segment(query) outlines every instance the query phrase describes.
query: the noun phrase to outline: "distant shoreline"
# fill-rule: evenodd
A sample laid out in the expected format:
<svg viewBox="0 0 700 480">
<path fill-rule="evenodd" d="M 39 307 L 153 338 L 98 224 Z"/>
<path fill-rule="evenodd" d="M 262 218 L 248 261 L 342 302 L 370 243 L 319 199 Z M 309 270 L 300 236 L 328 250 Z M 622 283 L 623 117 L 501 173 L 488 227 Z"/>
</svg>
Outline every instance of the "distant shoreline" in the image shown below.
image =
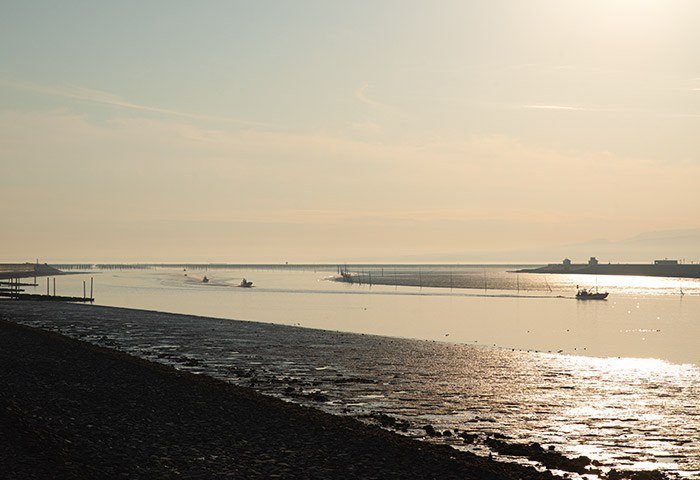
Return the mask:
<svg viewBox="0 0 700 480">
<path fill-rule="evenodd" d="M 48 276 L 54 276 L 64 274 L 63 272 L 47 264 L 31 263 L 0 263 L 0 280 Z"/>
<path fill-rule="evenodd" d="M 549 264 L 549 265 L 541 267 L 516 270 L 515 273 L 573 274 L 596 275 L 650 276 L 659 277 L 684 278 L 700 278 L 700 264 Z"/>
</svg>

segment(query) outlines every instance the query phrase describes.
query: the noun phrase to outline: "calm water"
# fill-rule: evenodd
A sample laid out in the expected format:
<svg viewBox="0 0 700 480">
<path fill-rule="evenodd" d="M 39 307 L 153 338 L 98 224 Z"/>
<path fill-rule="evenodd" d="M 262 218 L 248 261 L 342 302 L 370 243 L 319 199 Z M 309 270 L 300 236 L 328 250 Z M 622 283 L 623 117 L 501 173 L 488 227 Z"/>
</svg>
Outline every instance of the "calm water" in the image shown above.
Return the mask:
<svg viewBox="0 0 700 480">
<path fill-rule="evenodd" d="M 536 441 L 570 455 L 586 455 L 603 463 L 603 468 L 660 469 L 693 478 L 700 478 L 700 355 L 696 346 L 700 331 L 700 285 L 699 281 L 634 277 L 592 277 L 512 274 L 505 268 L 434 267 L 430 268 L 384 267 L 363 273 L 366 279 L 362 285 L 328 281 L 335 271 L 162 269 L 94 273 L 97 304 L 199 315 L 213 319 L 154 314 L 146 315 L 86 307 L 77 315 L 67 313 L 50 326 L 39 313 L 34 323 L 80 337 L 111 343 L 133 353 L 244 384 L 250 384 L 267 393 L 319 406 L 332 412 L 359 415 L 381 412 L 409 422 L 408 435 L 424 436 L 421 426 L 428 423 L 440 430 L 457 429 L 478 434 L 477 442 L 468 445 L 454 437 L 435 439 L 485 455 L 489 452 L 482 440 L 496 432 L 518 442 Z M 596 286 L 611 293 L 608 301 L 575 301 L 575 285 Z M 90 276 L 58 277 L 57 294 L 82 295 L 82 282 Z M 244 276 L 257 284 L 252 290 L 235 287 Z M 412 283 L 423 287 L 376 285 L 381 276 L 389 283 Z M 392 338 L 339 332 L 385 335 Z"/>
<path fill-rule="evenodd" d="M 163 268 L 150 270 L 110 271 L 95 274 L 58 277 L 57 294 L 82 295 L 84 281 L 94 276 L 96 304 L 118 306 L 354 332 L 492 346 L 587 356 L 653 358 L 680 364 L 691 363 L 700 366 L 700 281 L 645 277 L 515 274 L 505 267 L 478 268 L 458 267 L 381 267 L 373 269 L 373 283 L 383 271 L 385 279 L 408 282 L 420 279 L 425 284 L 446 285 L 442 288 L 338 283 L 327 279 L 336 276 L 336 271 L 260 270 L 188 270 Z M 611 292 L 606 301 L 579 301 L 574 299 L 577 285 L 595 287 L 597 282 L 599 290 Z M 236 287 L 244 276 L 256 284 L 251 290 Z M 200 281 L 206 275 L 211 282 L 204 284 Z M 47 288 L 43 285 L 36 291 L 45 292 Z"/>
</svg>

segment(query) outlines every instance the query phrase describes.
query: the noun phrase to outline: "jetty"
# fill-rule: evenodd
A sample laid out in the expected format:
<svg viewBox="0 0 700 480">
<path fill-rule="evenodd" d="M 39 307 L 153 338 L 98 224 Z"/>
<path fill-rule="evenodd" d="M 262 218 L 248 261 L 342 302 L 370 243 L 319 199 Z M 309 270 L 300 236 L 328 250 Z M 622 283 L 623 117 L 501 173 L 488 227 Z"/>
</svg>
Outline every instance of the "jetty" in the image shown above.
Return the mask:
<svg viewBox="0 0 700 480">
<path fill-rule="evenodd" d="M 90 303 L 94 302 L 93 293 L 93 278 L 90 279 L 90 297 L 87 296 L 86 282 L 83 282 L 83 296 L 64 296 L 56 295 L 56 276 L 65 275 L 62 271 L 47 264 L 31 263 L 9 264 L 11 263 L 0 264 L 0 297 L 6 297 L 15 300 L 28 300 Z M 25 286 L 38 287 L 37 277 L 47 277 L 46 281 L 46 294 L 29 293 L 25 293 Z M 53 277 L 53 294 L 51 294 L 50 287 L 50 277 Z M 20 281 L 27 278 L 34 278 L 32 283 Z"/>
<path fill-rule="evenodd" d="M 521 269 L 515 272 L 520 273 L 578 274 L 595 275 L 653 276 L 658 277 L 687 278 L 700 278 L 700 264 L 695 263 L 681 263 L 676 260 L 656 260 L 652 263 L 646 264 L 624 264 L 600 263 L 595 257 L 591 257 L 586 264 L 574 264 L 567 258 L 562 263 L 545 265 L 541 267 Z"/>
</svg>

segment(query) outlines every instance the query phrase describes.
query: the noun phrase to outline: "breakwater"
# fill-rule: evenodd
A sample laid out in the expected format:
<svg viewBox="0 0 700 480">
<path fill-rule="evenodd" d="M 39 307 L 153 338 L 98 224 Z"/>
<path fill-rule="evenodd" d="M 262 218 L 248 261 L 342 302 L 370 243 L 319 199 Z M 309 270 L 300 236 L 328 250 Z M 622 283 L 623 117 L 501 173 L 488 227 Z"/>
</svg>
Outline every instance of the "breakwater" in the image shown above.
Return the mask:
<svg viewBox="0 0 700 480">
<path fill-rule="evenodd" d="M 551 264 L 541 267 L 520 269 L 515 272 L 520 273 L 534 273 L 567 274 L 608 275 L 645 276 L 667 277 L 680 278 L 700 278 L 700 264 L 575 264 Z"/>
</svg>

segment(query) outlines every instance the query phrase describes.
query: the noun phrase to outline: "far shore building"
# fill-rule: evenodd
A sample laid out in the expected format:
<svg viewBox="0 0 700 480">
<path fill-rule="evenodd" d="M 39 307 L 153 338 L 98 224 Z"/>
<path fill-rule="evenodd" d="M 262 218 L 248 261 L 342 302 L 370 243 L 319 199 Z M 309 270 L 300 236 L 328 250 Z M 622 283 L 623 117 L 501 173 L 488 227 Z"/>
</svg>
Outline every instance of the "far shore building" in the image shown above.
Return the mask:
<svg viewBox="0 0 700 480">
<path fill-rule="evenodd" d="M 678 265 L 678 260 L 671 260 L 665 259 L 663 260 L 655 260 L 654 263 L 656 265 Z"/>
<path fill-rule="evenodd" d="M 565 258 L 562 263 L 561 265 L 562 265 L 564 271 L 568 271 L 570 270 L 572 266 L 572 262 L 569 258 Z M 598 265 L 599 263 L 598 258 L 591 256 L 588 261 L 588 266 L 594 267 Z M 557 264 L 551 264 L 551 266 L 555 266 Z"/>
</svg>

